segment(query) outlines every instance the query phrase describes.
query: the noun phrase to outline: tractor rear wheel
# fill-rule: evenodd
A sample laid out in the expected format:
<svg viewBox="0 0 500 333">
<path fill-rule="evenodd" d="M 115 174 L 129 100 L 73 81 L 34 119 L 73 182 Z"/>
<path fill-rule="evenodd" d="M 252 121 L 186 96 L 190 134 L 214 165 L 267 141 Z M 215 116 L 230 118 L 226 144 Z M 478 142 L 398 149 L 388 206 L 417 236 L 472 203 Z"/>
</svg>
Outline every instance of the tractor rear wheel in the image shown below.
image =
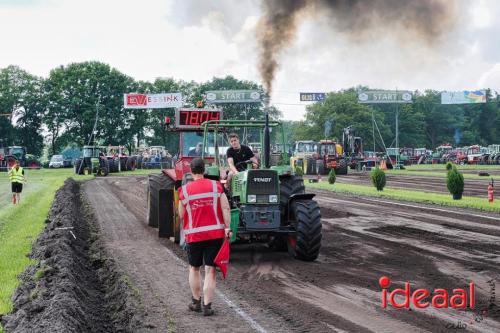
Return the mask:
<svg viewBox="0 0 500 333">
<path fill-rule="evenodd" d="M 293 203 L 293 208 L 296 224 L 296 235 L 288 237 L 288 246 L 289 252 L 294 258 L 305 261 L 313 261 L 318 257 L 321 246 L 322 233 L 321 216 L 320 210 L 318 204 L 312 200 L 308 200 L 306 201 L 297 201 Z"/>
<path fill-rule="evenodd" d="M 137 163 L 136 158 L 135 156 L 130 156 L 127 158 L 126 165 L 126 170 L 129 171 L 134 171 L 136 168 Z"/>
<path fill-rule="evenodd" d="M 347 175 L 348 173 L 348 168 L 347 161 L 345 159 L 341 159 L 339 162 L 339 166 L 336 171 L 336 174 L 339 175 Z"/>
<path fill-rule="evenodd" d="M 316 173 L 320 175 L 326 175 L 327 173 L 327 168 L 325 168 L 324 161 L 322 160 L 317 160 L 316 163 Z"/>
<path fill-rule="evenodd" d="M 308 175 L 315 175 L 316 173 L 316 160 L 313 158 L 308 158 L 307 161 L 307 166 L 305 174 Z"/>
<path fill-rule="evenodd" d="M 281 211 L 282 225 L 288 222 L 288 212 L 287 208 L 290 197 L 293 194 L 301 194 L 305 193 L 305 188 L 304 183 L 302 177 L 296 176 L 292 176 L 286 177 L 281 178 L 280 187 L 280 203 Z"/>
<path fill-rule="evenodd" d="M 74 173 L 77 174 L 82 174 L 82 171 L 84 171 L 79 168 L 81 168 L 82 160 L 83 159 L 77 159 L 76 161 L 75 159 L 74 169 Z"/>
<path fill-rule="evenodd" d="M 167 189 L 174 190 L 174 181 L 169 177 L 165 175 L 160 173 L 161 174 L 149 174 L 149 182 L 148 191 L 147 195 L 148 203 L 147 215 L 148 225 L 152 227 L 158 227 L 158 220 L 159 198 L 159 191 L 163 189 Z M 165 202 L 161 204 L 166 204 Z"/>
</svg>

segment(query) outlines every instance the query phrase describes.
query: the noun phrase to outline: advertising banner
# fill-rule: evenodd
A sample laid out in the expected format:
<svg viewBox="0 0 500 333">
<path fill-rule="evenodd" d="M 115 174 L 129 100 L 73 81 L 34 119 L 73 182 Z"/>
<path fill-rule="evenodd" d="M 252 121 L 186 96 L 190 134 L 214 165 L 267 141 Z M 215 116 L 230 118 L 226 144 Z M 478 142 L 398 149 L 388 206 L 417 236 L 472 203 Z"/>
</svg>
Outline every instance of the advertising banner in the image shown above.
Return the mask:
<svg viewBox="0 0 500 333">
<path fill-rule="evenodd" d="M 482 103 L 486 103 L 486 90 L 479 90 L 475 91 L 469 91 L 441 92 L 441 104 L 469 104 Z"/>
<path fill-rule="evenodd" d="M 172 93 L 150 94 L 143 94 L 132 93 L 128 94 L 124 94 L 124 109 L 142 109 L 165 108 L 174 108 L 183 106 L 182 97 L 182 93 Z"/>
</svg>

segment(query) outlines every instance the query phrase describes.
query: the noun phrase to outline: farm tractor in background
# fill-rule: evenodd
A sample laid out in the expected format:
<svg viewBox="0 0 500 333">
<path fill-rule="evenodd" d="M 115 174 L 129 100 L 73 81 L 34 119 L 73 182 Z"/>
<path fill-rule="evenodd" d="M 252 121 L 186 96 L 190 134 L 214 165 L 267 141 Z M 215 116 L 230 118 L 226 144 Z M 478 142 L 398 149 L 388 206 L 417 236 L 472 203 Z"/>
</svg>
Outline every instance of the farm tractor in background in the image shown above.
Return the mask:
<svg viewBox="0 0 500 333">
<path fill-rule="evenodd" d="M 138 160 L 138 156 L 130 156 L 125 153 L 126 149 L 124 146 L 113 146 L 109 145 L 101 148 L 105 150 L 105 154 L 108 161 L 108 167 L 109 173 L 113 173 L 123 171 L 133 171 L 137 168 L 139 164 Z"/>
<path fill-rule="evenodd" d="M 438 146 L 435 151 L 432 155 L 432 164 L 438 164 L 445 163 L 451 160 L 451 156 L 449 155 L 453 154 L 453 147 L 449 144 L 444 144 L 439 146 Z"/>
<path fill-rule="evenodd" d="M 364 160 L 363 147 L 363 142 L 361 137 L 357 136 L 354 128 L 352 125 L 343 129 L 342 140 L 342 146 L 345 158 L 346 158 L 348 166 L 352 169 L 359 169 L 358 166 L 359 163 Z M 347 175 L 347 169 L 345 173 Z"/>
<path fill-rule="evenodd" d="M 302 141 L 296 141 L 294 147 L 293 151 L 293 155 L 290 159 L 290 166 L 295 170 L 297 167 L 302 169 L 304 175 L 311 175 L 316 174 L 316 168 L 317 152 L 318 148 L 317 146 L 317 142 L 310 140 L 304 140 Z"/>
<path fill-rule="evenodd" d="M 294 257 L 301 260 L 312 261 L 318 257 L 321 245 L 322 231 L 319 205 L 313 200 L 314 194 L 306 194 L 303 179 L 295 174 L 290 165 L 270 165 L 270 128 L 280 129 L 283 143 L 284 135 L 281 123 L 276 121 L 262 120 L 254 121 L 222 120 L 222 109 L 192 109 L 175 109 L 175 125 L 167 125 L 169 130 L 179 132 L 179 156 L 173 169 L 165 169 L 159 174 L 149 175 L 148 200 L 148 225 L 158 227 L 159 237 L 171 237 L 177 243 L 183 243 L 182 227 L 178 211 L 179 202 L 177 189 L 191 181 L 190 163 L 193 158 L 188 156 L 189 150 L 199 142 L 203 142 L 203 158 L 206 164 L 205 178 L 226 182 L 227 171 L 219 153 L 219 147 L 229 146 L 225 135 L 228 130 L 234 128 L 249 128 L 259 131 L 262 151 L 259 169 L 248 169 L 233 176 L 226 193 L 231 206 L 231 228 L 233 232 L 230 242 L 266 242 L 275 250 L 287 250 Z M 288 162 L 288 155 L 285 151 L 282 160 Z M 315 152 L 310 145 L 311 153 Z"/>
<path fill-rule="evenodd" d="M 314 156 L 315 171 L 313 174 L 325 175 L 329 173 L 331 169 L 334 169 L 337 175 L 346 175 L 348 172 L 348 161 L 345 157 L 342 145 L 332 140 L 320 140 L 317 144 L 317 151 Z"/>
<path fill-rule="evenodd" d="M 27 154 L 25 147 L 19 146 L 12 146 L 5 148 L 0 148 L 0 171 L 6 171 L 14 166 L 15 161 L 19 161 L 21 167 L 29 169 L 40 169 L 40 164 L 37 159 L 33 155 Z"/>
<path fill-rule="evenodd" d="M 109 173 L 109 162 L 105 155 L 105 147 L 89 146 L 84 146 L 83 148 L 82 157 L 76 160 L 74 166 L 74 170 L 76 174 L 84 175 L 88 175 L 93 174 L 100 176 L 107 176 Z"/>
</svg>

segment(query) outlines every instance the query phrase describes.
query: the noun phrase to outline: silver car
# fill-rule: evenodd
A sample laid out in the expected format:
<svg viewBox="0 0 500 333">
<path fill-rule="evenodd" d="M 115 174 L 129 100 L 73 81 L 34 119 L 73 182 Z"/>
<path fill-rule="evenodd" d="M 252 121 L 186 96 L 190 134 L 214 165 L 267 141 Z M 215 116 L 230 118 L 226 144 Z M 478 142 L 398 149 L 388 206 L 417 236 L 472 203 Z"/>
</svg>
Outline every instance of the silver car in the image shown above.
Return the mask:
<svg viewBox="0 0 500 333">
<path fill-rule="evenodd" d="M 62 168 L 64 165 L 64 159 L 62 155 L 53 155 L 49 163 L 49 168 Z"/>
</svg>

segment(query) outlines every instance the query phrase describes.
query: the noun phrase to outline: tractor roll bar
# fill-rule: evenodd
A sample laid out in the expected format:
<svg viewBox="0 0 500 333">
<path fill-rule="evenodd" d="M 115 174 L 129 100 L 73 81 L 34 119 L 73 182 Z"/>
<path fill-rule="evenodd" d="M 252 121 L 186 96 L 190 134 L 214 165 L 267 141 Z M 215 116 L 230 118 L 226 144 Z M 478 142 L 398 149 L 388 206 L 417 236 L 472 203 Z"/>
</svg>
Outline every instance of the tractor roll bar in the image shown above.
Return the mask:
<svg viewBox="0 0 500 333">
<path fill-rule="evenodd" d="M 260 128 L 264 129 L 266 126 L 266 122 L 268 127 L 279 127 L 281 131 L 281 140 L 284 148 L 285 146 L 285 136 L 282 123 L 278 121 L 272 120 L 267 121 L 265 120 L 212 120 L 201 123 L 204 133 L 203 145 L 202 158 L 204 158 L 205 152 L 207 148 L 208 144 L 208 136 L 207 134 L 210 129 L 215 132 L 215 138 L 219 128 L 228 127 L 239 127 L 256 128 Z M 215 145 L 215 162 L 217 166 L 219 163 L 219 156 L 217 140 L 215 139 L 214 143 Z M 288 153 L 284 149 L 283 153 L 284 160 L 288 160 Z M 261 137 L 261 146 L 264 150 L 264 139 L 262 134 Z M 263 164 L 260 163 L 262 168 Z M 269 141 L 267 145 L 270 145 Z M 270 147 L 268 147 L 268 148 L 270 152 Z"/>
</svg>

